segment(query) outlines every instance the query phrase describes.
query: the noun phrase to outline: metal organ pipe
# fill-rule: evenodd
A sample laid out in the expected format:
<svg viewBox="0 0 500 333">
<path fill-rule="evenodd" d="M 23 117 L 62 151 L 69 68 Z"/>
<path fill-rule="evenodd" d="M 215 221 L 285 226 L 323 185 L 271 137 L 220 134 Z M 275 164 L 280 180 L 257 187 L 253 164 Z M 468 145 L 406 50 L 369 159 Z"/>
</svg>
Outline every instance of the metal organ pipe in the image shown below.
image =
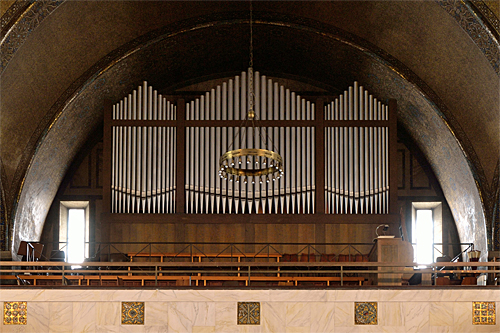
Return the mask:
<svg viewBox="0 0 500 333">
<path fill-rule="evenodd" d="M 325 156 L 326 162 L 325 187 L 327 192 L 325 197 L 327 213 L 334 214 L 389 214 L 389 147 L 388 126 L 346 126 L 330 127 L 326 129 L 326 149 Z M 328 105 L 325 106 L 325 114 L 326 120 L 355 120 L 384 121 L 388 120 L 388 106 L 384 105 L 356 83 Z"/>
<path fill-rule="evenodd" d="M 171 147 L 175 147 L 175 129 L 158 126 L 113 126 L 112 135 L 112 213 L 174 213 L 175 209 L 173 192 L 175 187 L 174 181 L 175 170 L 173 169 L 175 154 Z M 175 106 L 169 102 L 150 87 L 145 82 L 121 101 L 113 106 L 113 120 L 171 120 L 175 115 Z"/>
<path fill-rule="evenodd" d="M 259 128 L 265 140 L 261 140 L 260 136 L 252 136 L 252 128 L 245 128 L 245 136 L 238 128 L 226 127 L 208 128 L 188 127 L 186 163 L 186 199 L 186 213 L 312 213 L 314 193 L 314 131 L 312 127 L 294 128 L 287 127 Z M 248 93 L 249 75 L 246 71 L 216 87 L 209 93 L 201 96 L 186 106 L 186 120 L 241 120 L 246 117 L 249 102 L 247 97 Z M 279 150 L 285 161 L 285 173 L 282 179 L 252 178 L 239 181 L 235 177 L 224 181 L 220 180 L 215 170 L 220 156 L 224 151 L 242 148 L 244 146 Z M 258 120 L 284 120 L 288 119 L 313 120 L 314 104 L 309 102 L 258 72 L 254 72 L 255 112 Z M 237 160 L 245 168 L 256 168 L 267 161 L 259 158 Z M 198 104 L 202 110 L 196 112 Z"/>
<path fill-rule="evenodd" d="M 315 127 L 311 126 L 259 128 L 265 139 L 253 135 L 251 127 L 241 133 L 237 127 L 186 127 L 185 181 L 186 200 L 185 213 L 283 213 L 287 214 L 314 213 L 315 171 Z M 389 137 L 388 126 L 378 124 L 358 126 L 352 124 L 357 121 L 388 121 L 388 108 L 356 82 L 335 100 L 325 106 L 325 120 L 350 121 L 348 125 L 325 127 L 325 212 L 332 214 L 387 214 L 389 210 Z M 175 213 L 175 182 L 176 128 L 150 124 L 146 126 L 112 126 L 112 213 Z M 186 104 L 186 120 L 243 120 L 248 109 L 248 73 L 244 72 Z M 258 72 L 254 72 L 256 118 L 263 120 L 287 120 L 314 121 L 314 104 Z M 239 182 L 236 176 L 224 182 L 217 177 L 218 159 L 223 152 L 244 147 L 278 150 L 285 160 L 285 175 L 279 179 L 250 177 Z M 149 120 L 154 121 L 175 120 L 176 106 L 144 83 L 112 108 L 112 120 Z M 268 161 L 260 158 L 236 160 L 245 168 L 256 168 Z"/>
</svg>

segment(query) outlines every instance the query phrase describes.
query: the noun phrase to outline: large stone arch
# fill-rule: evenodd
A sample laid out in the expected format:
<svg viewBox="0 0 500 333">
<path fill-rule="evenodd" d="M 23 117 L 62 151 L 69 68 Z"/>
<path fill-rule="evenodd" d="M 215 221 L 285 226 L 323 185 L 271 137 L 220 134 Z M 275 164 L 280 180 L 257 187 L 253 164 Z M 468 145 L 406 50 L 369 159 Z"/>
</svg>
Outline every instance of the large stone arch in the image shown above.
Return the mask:
<svg viewBox="0 0 500 333">
<path fill-rule="evenodd" d="M 145 79 L 154 86 L 163 89 L 201 78 L 221 77 L 245 68 L 247 61 L 248 20 L 243 13 L 224 13 L 185 21 L 181 24 L 160 29 L 142 36 L 109 53 L 79 78 L 55 106 L 55 116 L 37 143 L 37 147 L 25 174 L 14 216 L 14 239 L 11 250 L 16 249 L 20 240 L 39 237 L 49 207 L 72 160 L 92 132 L 102 120 L 103 103 L 107 99 L 118 100 Z M 310 20 L 286 17 L 276 14 L 256 13 L 255 34 L 255 67 L 264 73 L 318 82 L 334 90 L 343 90 L 356 79 L 381 98 L 394 98 L 398 100 L 400 121 L 424 152 L 439 180 L 456 221 L 459 234 L 463 242 L 474 242 L 479 250 L 487 250 L 487 236 L 484 209 L 477 183 L 477 171 L 464 152 L 445 106 L 431 89 L 405 66 L 380 49 L 360 38 L 339 29 Z"/>
</svg>

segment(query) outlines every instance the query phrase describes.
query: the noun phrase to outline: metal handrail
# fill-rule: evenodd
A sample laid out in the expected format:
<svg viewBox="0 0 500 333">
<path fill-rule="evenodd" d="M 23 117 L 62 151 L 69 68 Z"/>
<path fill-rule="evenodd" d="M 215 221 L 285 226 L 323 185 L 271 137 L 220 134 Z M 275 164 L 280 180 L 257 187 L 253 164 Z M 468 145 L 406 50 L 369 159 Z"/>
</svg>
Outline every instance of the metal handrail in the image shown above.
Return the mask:
<svg viewBox="0 0 500 333">
<path fill-rule="evenodd" d="M 323 254 L 316 248 L 320 246 L 346 246 L 338 253 L 341 254 L 347 249 L 350 256 L 351 254 L 351 249 L 360 254 L 364 254 L 355 246 L 374 246 L 374 243 L 314 243 L 302 242 L 292 243 L 278 242 L 274 243 L 264 242 L 247 243 L 243 242 L 84 242 L 90 248 L 98 248 L 93 253 L 93 258 L 95 258 L 101 254 L 111 255 L 110 249 L 112 248 L 119 253 L 127 256 L 127 253 L 122 252 L 117 246 L 122 245 L 144 245 L 136 254 L 142 253 L 149 249 L 150 254 L 152 251 L 152 247 L 158 249 L 158 253 L 162 253 L 167 254 L 157 248 L 157 245 L 167 246 L 186 245 L 179 251 L 174 251 L 178 253 L 185 253 L 187 248 L 191 251 L 195 248 L 201 253 L 206 252 L 199 248 L 204 245 L 213 245 L 224 246 L 226 248 L 218 253 L 223 253 L 225 249 L 236 250 L 235 252 L 246 253 L 238 247 L 245 246 L 263 246 L 260 250 L 258 248 L 256 252 L 259 253 L 267 249 L 269 254 L 271 247 L 277 254 L 284 255 L 280 251 L 276 250 L 276 246 L 303 246 L 296 254 L 300 254 L 307 251 L 308 254 L 312 253 Z M 56 242 L 59 244 L 64 244 L 64 246 L 59 248 L 60 250 L 66 247 L 66 242 Z"/>
<path fill-rule="evenodd" d="M 185 262 L 130 262 L 126 263 L 116 262 L 88 262 L 80 265 L 84 267 L 97 267 L 97 269 L 70 269 L 70 266 L 77 264 L 54 262 L 37 262 L 38 269 L 27 269 L 33 266 L 33 262 L 24 262 L 0 261 L 0 274 L 9 274 L 15 276 L 19 281 L 19 275 L 26 274 L 50 275 L 61 274 L 62 284 L 67 284 L 66 275 L 81 275 L 86 276 L 94 274 L 122 274 L 122 276 L 129 276 L 149 274 L 155 277 L 156 283 L 160 274 L 178 274 L 188 276 L 203 274 L 239 274 L 248 271 L 248 282 L 257 274 L 325 274 L 340 275 L 341 286 L 346 274 L 405 274 L 410 273 L 435 274 L 442 263 L 428 264 L 428 268 L 412 270 L 411 273 L 402 269 L 409 267 L 418 267 L 419 263 L 409 262 L 398 263 L 378 262 L 237 262 L 195 262 L 191 263 Z M 467 274 L 480 274 L 485 273 L 500 274 L 500 262 L 469 262 L 465 263 L 446 263 L 448 267 L 463 267 L 466 263 L 466 267 L 475 267 L 478 269 L 456 269 L 439 271 L 440 273 Z M 102 270 L 101 267 L 121 267 L 121 269 L 112 269 Z M 230 268 L 239 268 L 238 272 Z M 49 268 L 60 268 L 57 271 Z M 140 271 L 132 270 L 139 267 Z M 216 271 L 210 268 L 218 268 Z M 167 270 L 161 268 L 172 268 Z M 352 269 L 358 267 L 362 269 Z"/>
</svg>

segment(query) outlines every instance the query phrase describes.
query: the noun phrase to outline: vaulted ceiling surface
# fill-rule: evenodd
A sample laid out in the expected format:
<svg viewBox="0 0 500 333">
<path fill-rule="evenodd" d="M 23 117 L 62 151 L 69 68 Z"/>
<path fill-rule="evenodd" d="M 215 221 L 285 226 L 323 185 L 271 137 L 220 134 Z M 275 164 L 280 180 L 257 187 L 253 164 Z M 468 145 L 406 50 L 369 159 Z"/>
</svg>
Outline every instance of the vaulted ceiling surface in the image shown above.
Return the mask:
<svg viewBox="0 0 500 333">
<path fill-rule="evenodd" d="M 36 147 L 46 141 L 39 153 L 50 154 L 50 147 L 59 146 L 62 151 L 52 156 L 55 167 L 47 177 L 52 183 L 43 185 L 40 178 L 27 179 L 25 186 L 36 183 L 39 190 L 24 198 L 34 199 L 37 204 L 20 208 L 27 211 L 18 215 L 21 219 L 41 222 L 69 163 L 102 117 L 102 103 L 105 98 L 118 99 L 145 79 L 158 88 L 166 89 L 207 76 L 244 70 L 248 61 L 248 3 L 244 2 L 90 2 L 64 2 L 35 29 L 15 53 L 2 74 L 0 154 L 4 166 L 3 177 L 14 190 L 22 182 L 30 160 L 34 169 L 43 162 L 32 158 Z M 472 161 L 487 182 L 493 177 L 499 150 L 498 75 L 479 48 L 453 17 L 435 2 L 368 2 L 255 2 L 255 65 L 257 69 L 283 76 L 290 75 L 320 83 L 334 92 L 344 89 L 356 79 L 374 83 L 383 78 L 392 82 L 376 89 L 385 97 L 405 97 L 404 90 L 415 85 L 423 88 L 445 112 L 440 118 L 449 121 L 464 146 L 478 157 Z M 422 118 L 407 116 L 405 126 L 414 128 L 413 136 L 428 129 Z M 63 129 L 72 134 L 66 139 L 49 135 Z M 377 67 L 384 62 L 394 70 L 389 76 Z M 396 92 L 398 84 L 403 84 L 407 87 Z M 412 121 L 424 122 L 412 127 Z M 42 193 L 46 198 L 36 198 Z"/>
<path fill-rule="evenodd" d="M 2 117 L 2 124 L 14 130 L 1 136 L 1 154 L 7 178 L 12 179 L 27 145 L 33 145 L 35 139 L 23 133 L 34 133 L 47 126 L 55 110 L 50 110 L 66 89 L 93 65 L 107 54 L 134 39 L 163 27 L 179 25 L 181 21 L 211 14 L 232 11 L 241 13 L 240 17 L 248 16 L 248 2 L 140 2 L 113 1 L 109 2 L 79 1 L 63 3 L 35 29 L 18 50 L 2 74 L 1 103 L 2 110 L 17 110 L 16 114 Z M 399 60 L 431 87 L 441 98 L 456 119 L 463 127 L 468 138 L 483 137 L 472 144 L 479 157 L 487 179 L 492 179 L 499 150 L 498 129 L 499 120 L 498 105 L 498 77 L 480 50 L 458 24 L 455 19 L 434 2 L 376 1 L 357 1 L 353 2 L 257 2 L 253 3 L 255 12 L 282 14 L 287 18 L 305 18 L 340 28 L 373 44 Z M 300 48 L 311 51 L 310 57 L 290 66 L 286 70 L 300 69 L 306 73 L 315 66 L 315 58 L 324 57 L 306 41 L 302 41 Z M 223 52 L 245 55 L 247 50 L 246 40 L 229 40 Z M 193 49 L 198 56 L 205 52 L 212 50 L 208 44 Z M 210 70 L 211 62 L 206 61 L 206 69 Z M 246 62 L 247 57 L 243 57 L 238 64 Z M 263 46 L 256 39 L 256 48 Z M 283 56 L 278 52 L 274 52 L 275 57 Z M 265 45 L 272 50 L 274 45 Z M 278 65 L 282 59 L 276 58 Z M 206 59 L 213 61 L 216 57 Z"/>
</svg>

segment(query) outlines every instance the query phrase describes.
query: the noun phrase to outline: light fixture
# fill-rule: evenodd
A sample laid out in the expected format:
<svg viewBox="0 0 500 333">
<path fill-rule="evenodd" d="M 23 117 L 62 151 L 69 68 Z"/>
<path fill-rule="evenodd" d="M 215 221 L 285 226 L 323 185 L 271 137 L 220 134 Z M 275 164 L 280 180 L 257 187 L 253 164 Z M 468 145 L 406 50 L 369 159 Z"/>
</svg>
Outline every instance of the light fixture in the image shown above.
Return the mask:
<svg viewBox="0 0 500 333">
<path fill-rule="evenodd" d="M 382 231 L 384 234 L 385 237 L 385 233 L 388 229 L 389 227 L 390 226 L 386 224 L 382 224 L 380 225 L 376 228 L 376 233 L 377 237 L 381 237 L 378 232 L 378 229 L 382 227 L 383 227 Z M 393 235 L 392 237 L 394 237 Z"/>
<path fill-rule="evenodd" d="M 261 185 L 264 182 L 269 183 L 270 179 L 274 181 L 284 175 L 283 160 L 278 152 L 270 150 L 250 147 L 226 151 L 219 159 L 219 176 L 224 179 L 231 181 L 234 179 L 238 182 L 240 177 L 243 177 L 245 185 L 248 181 L 248 177 L 253 177 L 250 182 L 254 185 L 257 180 Z M 250 0 L 250 50 L 248 96 L 249 108 L 241 126 L 236 132 L 233 141 L 234 142 L 237 134 L 241 132 L 241 135 L 244 139 L 247 126 L 252 128 L 252 134 L 255 138 L 258 135 L 265 146 L 266 142 L 272 142 L 265 132 L 257 123 L 256 115 L 254 109 L 254 97 L 255 99 L 253 80 L 254 80 L 253 63 L 253 28 L 252 23 L 253 19 L 252 12 L 252 3 Z M 241 140 L 244 143 L 248 140 Z M 251 141 L 255 144 L 255 139 Z M 230 147 L 234 144 L 231 142 Z"/>
</svg>

